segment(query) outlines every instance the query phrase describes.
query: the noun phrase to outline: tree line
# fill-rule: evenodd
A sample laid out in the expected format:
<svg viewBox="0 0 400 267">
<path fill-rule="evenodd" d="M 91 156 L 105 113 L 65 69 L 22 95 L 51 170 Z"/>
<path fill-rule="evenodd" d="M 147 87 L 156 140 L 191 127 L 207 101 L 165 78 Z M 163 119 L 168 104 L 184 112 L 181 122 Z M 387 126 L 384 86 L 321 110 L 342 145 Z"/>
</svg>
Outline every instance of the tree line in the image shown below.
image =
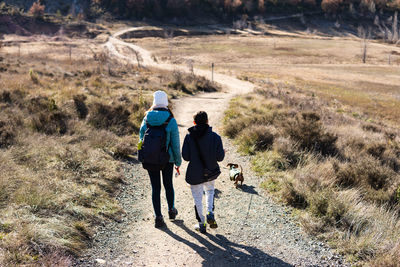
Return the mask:
<svg viewBox="0 0 400 267">
<path fill-rule="evenodd" d="M 193 15 L 206 14 L 211 14 L 225 18 L 244 14 L 251 15 L 261 15 L 266 13 L 279 12 L 303 12 L 322 11 L 328 14 L 335 15 L 343 13 L 356 13 L 364 15 L 370 13 L 374 13 L 378 11 L 396 10 L 400 8 L 400 0 L 301 0 L 91 0 L 92 7 L 99 7 L 116 15 L 127 18 L 132 17 L 151 17 L 155 18 L 168 17 L 189 17 Z"/>
</svg>

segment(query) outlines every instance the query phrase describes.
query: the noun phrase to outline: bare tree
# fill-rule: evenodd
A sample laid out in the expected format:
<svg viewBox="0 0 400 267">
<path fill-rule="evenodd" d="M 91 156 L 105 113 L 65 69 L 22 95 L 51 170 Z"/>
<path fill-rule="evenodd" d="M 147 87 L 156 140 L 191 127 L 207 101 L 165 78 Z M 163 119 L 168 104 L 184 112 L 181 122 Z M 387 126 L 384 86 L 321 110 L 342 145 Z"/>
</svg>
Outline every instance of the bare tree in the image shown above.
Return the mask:
<svg viewBox="0 0 400 267">
<path fill-rule="evenodd" d="M 363 26 L 359 26 L 358 29 L 358 35 L 361 40 L 362 58 L 362 62 L 365 63 L 366 63 L 367 54 L 368 46 L 368 41 L 370 38 L 371 33 L 371 29 L 369 27 L 368 32 Z"/>
<path fill-rule="evenodd" d="M 0 52 L 3 46 L 3 41 L 2 41 L 4 38 L 2 34 L 0 34 Z"/>
<path fill-rule="evenodd" d="M 168 40 L 169 52 L 169 60 L 171 60 L 172 56 L 173 43 L 172 40 L 174 36 L 173 33 L 172 29 L 171 31 L 165 31 L 164 34 L 165 38 Z"/>
<path fill-rule="evenodd" d="M 192 76 L 194 76 L 194 60 L 192 59 L 188 59 L 187 61 L 187 65 L 190 73 L 191 73 Z"/>
<path fill-rule="evenodd" d="M 138 68 L 139 69 L 141 68 L 141 64 L 143 61 L 143 59 L 141 55 L 138 51 L 134 50 L 133 51 L 136 57 Z"/>
<path fill-rule="evenodd" d="M 399 40 L 398 23 L 398 11 L 396 10 L 393 17 L 392 32 L 392 40 L 390 40 L 394 43 L 395 43 Z"/>
</svg>

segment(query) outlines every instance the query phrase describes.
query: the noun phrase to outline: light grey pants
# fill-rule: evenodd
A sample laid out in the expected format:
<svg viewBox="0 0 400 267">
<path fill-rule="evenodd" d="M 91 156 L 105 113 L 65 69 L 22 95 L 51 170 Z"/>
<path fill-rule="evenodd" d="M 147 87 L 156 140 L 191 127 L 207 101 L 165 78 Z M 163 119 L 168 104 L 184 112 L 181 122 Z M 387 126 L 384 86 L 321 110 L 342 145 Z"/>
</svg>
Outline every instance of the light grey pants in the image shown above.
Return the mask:
<svg viewBox="0 0 400 267">
<path fill-rule="evenodd" d="M 212 181 L 211 181 L 196 185 L 191 185 L 191 188 L 192 194 L 197 212 L 199 223 L 204 223 L 205 222 L 205 218 L 203 214 L 203 205 L 202 201 L 203 197 L 203 192 L 205 192 L 206 198 L 206 200 L 207 212 L 211 212 L 213 211 L 214 203 L 214 188 L 215 180 L 214 180 Z"/>
</svg>

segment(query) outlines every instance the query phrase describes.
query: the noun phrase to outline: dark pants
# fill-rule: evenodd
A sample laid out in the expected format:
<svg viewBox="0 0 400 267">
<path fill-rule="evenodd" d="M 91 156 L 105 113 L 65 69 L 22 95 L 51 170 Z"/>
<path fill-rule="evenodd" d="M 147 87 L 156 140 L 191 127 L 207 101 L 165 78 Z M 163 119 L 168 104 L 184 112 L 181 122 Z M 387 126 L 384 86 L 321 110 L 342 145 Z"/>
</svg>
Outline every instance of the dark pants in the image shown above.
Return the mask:
<svg viewBox="0 0 400 267">
<path fill-rule="evenodd" d="M 161 181 L 160 172 L 162 172 L 163 184 L 166 192 L 166 196 L 169 210 L 170 209 L 174 208 L 174 199 L 173 178 L 172 180 L 173 173 L 173 169 L 174 163 L 169 163 L 160 171 L 148 171 L 150 177 L 152 188 L 152 199 L 154 211 L 156 216 L 162 216 L 161 209 L 161 202 L 160 198 L 161 190 Z"/>
</svg>

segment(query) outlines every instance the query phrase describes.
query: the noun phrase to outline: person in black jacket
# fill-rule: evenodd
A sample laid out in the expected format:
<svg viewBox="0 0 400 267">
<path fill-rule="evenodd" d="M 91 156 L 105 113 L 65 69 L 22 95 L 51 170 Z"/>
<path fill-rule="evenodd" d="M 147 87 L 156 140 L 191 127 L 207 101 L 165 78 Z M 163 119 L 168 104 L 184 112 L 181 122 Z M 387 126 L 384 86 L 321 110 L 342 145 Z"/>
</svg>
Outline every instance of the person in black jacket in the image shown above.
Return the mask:
<svg viewBox="0 0 400 267">
<path fill-rule="evenodd" d="M 199 111 L 194 116 L 194 126 L 188 129 L 189 133 L 185 136 L 182 152 L 183 159 L 189 162 L 186 172 L 186 182 L 190 185 L 195 204 L 195 209 L 196 217 L 199 223 L 195 225 L 195 229 L 203 233 L 206 232 L 205 218 L 203 214 L 203 206 L 202 202 L 203 192 L 206 194 L 207 208 L 207 222 L 211 228 L 217 228 L 217 224 L 213 213 L 214 207 L 214 188 L 215 180 L 220 172 L 218 163 L 224 159 L 225 154 L 221 138 L 219 135 L 212 131 L 212 129 L 208 124 L 208 118 L 207 113 L 203 111 Z M 204 175 L 205 169 L 212 170 L 213 175 L 211 179 L 207 179 Z"/>
</svg>

